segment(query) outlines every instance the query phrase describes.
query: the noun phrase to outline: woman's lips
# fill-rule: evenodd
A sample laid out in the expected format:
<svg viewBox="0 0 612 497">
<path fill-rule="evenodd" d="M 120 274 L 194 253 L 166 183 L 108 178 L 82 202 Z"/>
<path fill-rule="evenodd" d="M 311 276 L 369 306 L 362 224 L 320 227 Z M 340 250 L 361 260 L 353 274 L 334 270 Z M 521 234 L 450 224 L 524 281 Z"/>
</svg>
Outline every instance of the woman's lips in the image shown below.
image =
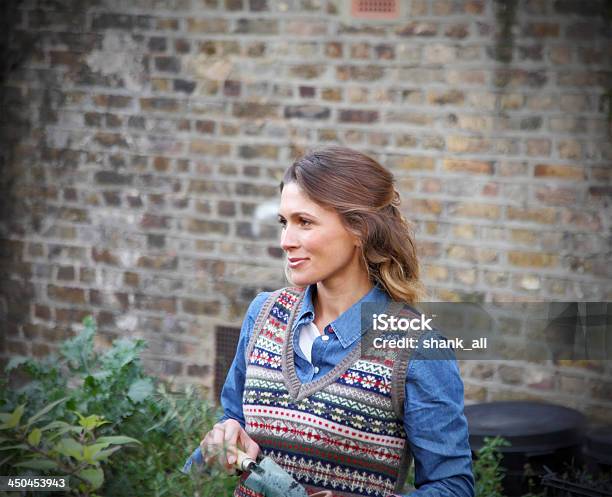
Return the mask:
<svg viewBox="0 0 612 497">
<path fill-rule="evenodd" d="M 303 258 L 289 258 L 288 260 L 288 264 L 290 268 L 295 268 L 299 266 L 301 264 L 307 261 L 309 259 Z"/>
</svg>

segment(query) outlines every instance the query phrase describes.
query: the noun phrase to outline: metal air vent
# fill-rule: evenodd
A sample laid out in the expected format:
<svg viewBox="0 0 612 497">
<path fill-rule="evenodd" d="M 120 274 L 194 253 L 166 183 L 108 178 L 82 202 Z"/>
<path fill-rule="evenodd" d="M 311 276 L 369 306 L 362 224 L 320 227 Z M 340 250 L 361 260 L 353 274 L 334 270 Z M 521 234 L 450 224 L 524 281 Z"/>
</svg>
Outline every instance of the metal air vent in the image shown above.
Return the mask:
<svg viewBox="0 0 612 497">
<path fill-rule="evenodd" d="M 240 328 L 234 327 L 217 326 L 215 329 L 215 342 L 214 375 L 214 384 L 215 400 L 220 399 L 221 391 L 232 362 L 235 355 L 240 333 Z"/>
<path fill-rule="evenodd" d="M 401 4 L 406 3 L 399 0 L 350 0 L 350 16 L 352 19 L 369 20 L 380 20 L 382 21 L 399 19 L 401 15 Z"/>
</svg>

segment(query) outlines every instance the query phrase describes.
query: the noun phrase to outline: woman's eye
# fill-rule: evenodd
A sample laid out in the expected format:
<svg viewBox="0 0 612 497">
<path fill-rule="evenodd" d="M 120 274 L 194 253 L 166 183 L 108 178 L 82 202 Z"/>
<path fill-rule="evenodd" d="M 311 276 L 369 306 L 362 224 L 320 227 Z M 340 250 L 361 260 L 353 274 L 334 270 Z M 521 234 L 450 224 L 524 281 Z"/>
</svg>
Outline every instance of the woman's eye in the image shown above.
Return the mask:
<svg viewBox="0 0 612 497">
<path fill-rule="evenodd" d="M 305 219 L 300 219 L 300 221 L 303 225 L 307 225 L 306 226 L 311 224 L 311 222 L 309 220 Z"/>
<path fill-rule="evenodd" d="M 283 219 L 278 219 L 278 223 L 284 227 L 286 225 L 286 221 Z"/>
</svg>

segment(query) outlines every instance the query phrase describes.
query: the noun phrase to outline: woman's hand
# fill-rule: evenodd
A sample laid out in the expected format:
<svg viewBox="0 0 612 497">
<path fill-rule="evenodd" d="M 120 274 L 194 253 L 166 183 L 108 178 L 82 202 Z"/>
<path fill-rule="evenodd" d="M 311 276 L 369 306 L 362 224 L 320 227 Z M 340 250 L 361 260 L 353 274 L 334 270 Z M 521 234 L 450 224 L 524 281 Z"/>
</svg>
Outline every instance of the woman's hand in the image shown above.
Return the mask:
<svg viewBox="0 0 612 497">
<path fill-rule="evenodd" d="M 260 450 L 257 444 L 246 432 L 236 420 L 228 419 L 223 422 L 215 424 L 211 430 L 206 434 L 200 445 L 206 464 L 209 464 L 216 459 L 225 470 L 231 473 L 237 460 L 236 447 L 244 452 L 251 458 L 255 460 Z"/>
</svg>

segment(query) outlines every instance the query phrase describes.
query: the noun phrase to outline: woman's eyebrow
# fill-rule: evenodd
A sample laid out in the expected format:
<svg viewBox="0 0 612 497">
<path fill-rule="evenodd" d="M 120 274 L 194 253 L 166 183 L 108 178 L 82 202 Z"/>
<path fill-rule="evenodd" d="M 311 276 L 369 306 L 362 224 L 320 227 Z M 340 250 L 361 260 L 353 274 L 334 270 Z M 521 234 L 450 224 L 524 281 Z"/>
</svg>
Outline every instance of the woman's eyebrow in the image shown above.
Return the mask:
<svg viewBox="0 0 612 497">
<path fill-rule="evenodd" d="M 314 218 L 316 218 L 316 216 L 304 211 L 298 211 L 300 212 L 295 212 L 290 215 L 293 217 L 306 216 Z M 278 212 L 278 217 L 285 217 L 282 213 Z"/>
</svg>

